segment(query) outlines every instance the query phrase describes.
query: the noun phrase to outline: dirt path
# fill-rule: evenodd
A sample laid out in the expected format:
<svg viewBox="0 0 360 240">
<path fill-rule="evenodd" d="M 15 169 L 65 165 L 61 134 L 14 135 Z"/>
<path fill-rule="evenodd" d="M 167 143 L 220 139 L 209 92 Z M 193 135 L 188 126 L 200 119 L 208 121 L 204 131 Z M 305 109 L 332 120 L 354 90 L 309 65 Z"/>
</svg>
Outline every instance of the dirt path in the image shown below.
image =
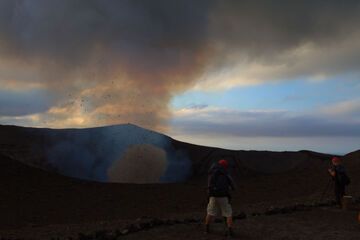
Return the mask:
<svg viewBox="0 0 360 240">
<path fill-rule="evenodd" d="M 251 216 L 245 219 L 235 221 L 234 226 L 235 236 L 231 239 L 268 240 L 286 239 L 291 240 L 314 239 L 339 240 L 343 239 L 350 240 L 358 240 L 360 236 L 360 225 L 357 221 L 357 211 L 344 211 L 334 207 L 321 207 L 306 211 L 301 211 L 288 214 L 283 214 L 267 216 L 264 215 L 255 217 Z M 79 239 L 110 240 L 114 233 L 121 231 L 128 223 L 125 221 L 113 221 L 109 222 L 101 222 L 90 224 L 57 225 L 41 226 L 29 226 L 22 228 L 0 232 L 5 239 L 70 239 Z M 224 232 L 225 228 L 223 223 L 216 223 L 212 224 L 210 234 L 203 233 L 204 227 L 202 223 L 178 223 L 176 224 L 159 226 L 126 235 L 119 236 L 117 239 L 132 240 L 142 239 L 161 240 L 169 239 L 176 240 L 201 240 L 226 239 Z M 81 239 L 79 233 L 85 234 Z"/>
<path fill-rule="evenodd" d="M 235 222 L 235 237 L 232 239 L 267 240 L 277 240 L 281 239 L 296 240 L 322 239 L 331 240 L 338 240 L 342 239 L 351 240 L 356 240 L 360 239 L 360 225 L 356 220 L 357 212 L 353 211 L 346 212 L 335 208 L 323 208 L 304 212 L 297 212 L 292 214 L 269 216 L 254 217 Z M 217 223 L 212 226 L 213 234 L 203 234 L 203 225 L 199 224 L 186 224 L 167 227 L 162 227 L 129 235 L 122 238 L 127 240 L 146 239 L 170 239 L 174 240 L 187 239 L 207 240 L 218 239 L 226 239 L 223 235 L 224 228 L 223 224 Z"/>
</svg>

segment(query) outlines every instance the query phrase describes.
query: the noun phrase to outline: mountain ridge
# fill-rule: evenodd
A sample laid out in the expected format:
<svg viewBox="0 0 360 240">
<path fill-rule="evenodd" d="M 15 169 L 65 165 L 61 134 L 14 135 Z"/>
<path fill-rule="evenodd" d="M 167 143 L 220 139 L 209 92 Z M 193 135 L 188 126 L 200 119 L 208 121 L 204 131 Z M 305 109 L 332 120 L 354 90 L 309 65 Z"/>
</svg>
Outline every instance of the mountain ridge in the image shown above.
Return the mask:
<svg viewBox="0 0 360 240">
<path fill-rule="evenodd" d="M 251 176 L 271 174 L 304 169 L 309 167 L 320 168 L 327 164 L 333 155 L 306 150 L 294 151 L 281 151 L 235 150 L 204 146 L 179 141 L 164 134 L 128 123 L 128 124 L 113 125 L 90 128 L 53 129 L 49 128 L 30 128 L 11 125 L 0 125 L 0 153 L 14 158 L 29 165 L 41 168 L 50 171 L 54 171 L 67 176 L 103 182 L 109 181 L 109 170 L 118 182 L 139 182 L 145 181 L 156 182 L 184 182 L 194 179 L 206 179 L 208 168 L 221 157 L 230 161 L 230 171 L 237 177 L 242 178 Z M 162 168 L 162 172 L 152 172 L 153 180 L 144 180 L 134 175 L 146 174 L 149 170 Z M 134 172 L 124 176 L 124 169 L 129 170 Z M 146 165 L 151 167 L 140 167 L 140 165 Z"/>
</svg>

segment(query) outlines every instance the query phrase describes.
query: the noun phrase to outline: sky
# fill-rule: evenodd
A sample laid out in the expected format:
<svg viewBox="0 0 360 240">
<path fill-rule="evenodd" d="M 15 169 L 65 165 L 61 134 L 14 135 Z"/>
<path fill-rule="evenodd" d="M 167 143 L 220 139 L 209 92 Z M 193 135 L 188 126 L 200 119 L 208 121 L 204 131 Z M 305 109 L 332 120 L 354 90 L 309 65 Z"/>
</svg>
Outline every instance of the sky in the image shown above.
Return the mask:
<svg viewBox="0 0 360 240">
<path fill-rule="evenodd" d="M 197 144 L 234 149 L 274 150 L 278 151 L 307 149 L 317 151 L 341 154 L 360 149 L 360 31 L 356 24 L 360 19 L 360 3 L 356 1 L 265 1 L 205 0 L 192 1 L 158 0 L 107 1 L 93 0 L 0 0 L 0 124 L 57 128 L 82 128 L 116 124 L 131 123 L 164 133 L 176 139 Z"/>
</svg>

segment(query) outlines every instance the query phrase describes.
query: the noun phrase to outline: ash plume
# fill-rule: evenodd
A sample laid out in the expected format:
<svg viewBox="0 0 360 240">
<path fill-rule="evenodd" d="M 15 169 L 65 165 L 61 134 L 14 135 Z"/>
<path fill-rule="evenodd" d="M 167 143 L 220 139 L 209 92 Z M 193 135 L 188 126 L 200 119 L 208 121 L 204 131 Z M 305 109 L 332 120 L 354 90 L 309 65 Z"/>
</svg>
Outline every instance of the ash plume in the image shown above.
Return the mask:
<svg viewBox="0 0 360 240">
<path fill-rule="evenodd" d="M 193 2 L 189 1 L 84 1 L 47 1 L 43 0 L 27 1 L 0 1 L 0 62 L 5 70 L 0 72 L 0 79 L 4 84 L 16 81 L 14 88 L 25 88 L 36 83 L 53 94 L 53 108 L 49 108 L 46 119 L 56 126 L 62 123 L 92 125 L 131 122 L 147 127 L 154 128 L 161 126 L 168 117 L 167 103 L 174 93 L 186 89 L 193 81 L 205 64 L 209 53 L 205 40 L 207 19 L 206 4 L 202 1 Z M 14 73 L 15 69 L 21 69 L 22 74 Z M 70 119 L 69 114 L 75 119 Z"/>
<path fill-rule="evenodd" d="M 158 183 L 163 175 L 166 169 L 167 162 L 166 153 L 163 149 L 147 144 L 142 144 L 140 145 L 134 145 L 128 148 L 123 154 L 122 158 L 115 161 L 111 165 L 108 170 L 108 177 L 110 182 L 117 182 L 140 183 Z"/>
<path fill-rule="evenodd" d="M 159 0 L 153 1 L 137 0 L 133 1 L 67 0 L 38 0 L 26 1 L 1 0 L 0 5 L 0 82 L 2 90 L 17 96 L 17 105 L 24 103 L 35 105 L 40 101 L 31 101 L 22 93 L 30 89 L 38 93 L 40 100 L 46 98 L 49 103 L 41 107 L 30 107 L 25 110 L 8 112 L 5 107 L 0 109 L 1 116 L 31 116 L 22 120 L 34 125 L 57 127 L 92 126 L 130 122 L 157 130 L 163 130 L 170 115 L 168 105 L 172 96 L 190 88 L 208 89 L 225 88 L 268 81 L 288 80 L 304 77 L 332 76 L 343 73 L 359 73 L 360 45 L 360 32 L 356 24 L 360 19 L 360 4 L 356 1 L 239 1 L 228 0 L 222 1 L 191 1 Z M 5 105 L 7 101 L 1 101 L 0 106 Z"/>
</svg>

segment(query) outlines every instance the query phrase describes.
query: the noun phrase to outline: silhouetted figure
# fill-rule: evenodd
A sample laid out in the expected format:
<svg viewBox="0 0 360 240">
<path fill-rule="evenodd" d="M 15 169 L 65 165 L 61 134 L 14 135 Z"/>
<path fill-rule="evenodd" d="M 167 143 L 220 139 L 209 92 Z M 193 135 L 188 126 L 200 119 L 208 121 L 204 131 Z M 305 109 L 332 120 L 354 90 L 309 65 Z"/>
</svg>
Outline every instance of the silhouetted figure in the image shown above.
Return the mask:
<svg viewBox="0 0 360 240">
<path fill-rule="evenodd" d="M 233 221 L 232 218 L 232 208 L 230 202 L 231 197 L 229 192 L 231 187 L 232 190 L 235 190 L 233 182 L 227 171 L 228 166 L 228 162 L 225 160 L 220 160 L 219 162 L 211 167 L 209 171 L 208 183 L 208 187 L 209 201 L 207 208 L 207 215 L 205 219 L 205 228 L 206 233 L 209 233 L 209 225 L 218 214 L 219 212 L 226 219 L 227 229 L 227 235 L 231 236 L 233 235 L 232 228 Z"/>
<path fill-rule="evenodd" d="M 334 190 L 336 203 L 340 206 L 342 206 L 342 199 L 345 194 L 345 190 L 346 186 L 350 183 L 350 180 L 346 173 L 345 168 L 342 164 L 342 163 L 341 159 L 337 157 L 333 157 L 332 160 L 332 165 L 330 169 L 328 169 L 329 173 L 332 177 L 334 181 Z"/>
</svg>

